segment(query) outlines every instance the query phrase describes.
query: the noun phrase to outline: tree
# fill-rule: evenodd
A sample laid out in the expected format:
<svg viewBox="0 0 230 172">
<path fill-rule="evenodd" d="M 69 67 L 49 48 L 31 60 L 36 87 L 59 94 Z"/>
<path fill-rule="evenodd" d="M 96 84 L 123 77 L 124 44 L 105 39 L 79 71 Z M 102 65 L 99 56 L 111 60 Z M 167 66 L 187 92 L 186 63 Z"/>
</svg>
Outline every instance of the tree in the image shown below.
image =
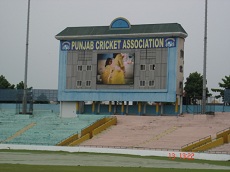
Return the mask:
<svg viewBox="0 0 230 172">
<path fill-rule="evenodd" d="M 21 82 L 16 85 L 16 88 L 19 89 L 24 89 L 24 84 L 22 80 Z"/>
<path fill-rule="evenodd" d="M 15 85 L 13 84 L 12 86 L 2 74 L 0 77 L 0 89 L 14 89 Z"/>
<path fill-rule="evenodd" d="M 200 73 L 196 72 L 192 73 L 190 73 L 189 77 L 186 78 L 185 86 L 184 88 L 186 97 L 191 98 L 193 98 L 194 102 L 192 103 L 195 103 L 195 100 L 198 99 L 198 100 L 202 99 L 203 89 L 203 77 Z M 211 93 L 210 95 L 207 87 L 206 90 L 206 97 L 212 96 L 211 95 Z"/>
<path fill-rule="evenodd" d="M 16 85 L 17 90 L 18 89 L 24 89 L 24 82 L 22 81 L 20 82 Z M 27 90 L 32 90 L 33 88 L 34 87 L 31 87 L 27 88 Z"/>
<path fill-rule="evenodd" d="M 214 92 L 219 92 L 219 95 L 215 96 L 217 98 L 223 97 L 222 98 L 224 101 L 224 90 L 226 89 L 230 89 L 230 75 L 228 76 L 224 76 L 226 77 L 222 78 L 223 83 L 219 82 L 218 85 L 219 83 L 219 87 L 224 88 L 222 89 L 212 88 L 211 90 Z"/>
</svg>

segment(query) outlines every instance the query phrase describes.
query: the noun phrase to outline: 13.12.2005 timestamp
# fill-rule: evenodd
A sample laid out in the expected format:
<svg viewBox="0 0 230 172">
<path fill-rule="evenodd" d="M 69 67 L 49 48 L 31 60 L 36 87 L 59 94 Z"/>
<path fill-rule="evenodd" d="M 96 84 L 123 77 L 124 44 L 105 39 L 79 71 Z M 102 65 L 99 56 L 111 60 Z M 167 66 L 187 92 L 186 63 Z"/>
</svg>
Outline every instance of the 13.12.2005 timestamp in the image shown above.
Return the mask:
<svg viewBox="0 0 230 172">
<path fill-rule="evenodd" d="M 192 152 L 188 152 L 184 153 L 186 152 L 180 153 L 178 154 L 177 152 L 177 154 L 173 152 L 172 153 L 168 153 L 168 158 L 172 160 L 176 159 L 177 158 L 183 159 L 186 160 L 194 160 L 194 155 L 196 155 Z"/>
</svg>

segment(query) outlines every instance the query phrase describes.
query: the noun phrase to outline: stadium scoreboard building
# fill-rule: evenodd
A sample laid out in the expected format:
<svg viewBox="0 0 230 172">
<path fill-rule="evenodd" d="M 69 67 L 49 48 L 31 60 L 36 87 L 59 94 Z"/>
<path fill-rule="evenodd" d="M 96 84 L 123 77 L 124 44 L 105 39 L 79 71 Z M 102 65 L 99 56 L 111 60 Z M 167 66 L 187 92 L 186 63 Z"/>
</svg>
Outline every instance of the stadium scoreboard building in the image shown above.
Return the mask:
<svg viewBox="0 0 230 172">
<path fill-rule="evenodd" d="M 58 94 L 58 98 L 61 103 L 61 113 L 79 113 L 80 106 L 84 106 L 84 102 L 92 101 L 92 107 L 94 102 L 99 102 L 108 101 L 110 106 L 112 102 L 177 102 L 181 102 L 183 91 L 184 46 L 185 39 L 187 34 L 180 24 L 176 23 L 160 24 L 151 24 L 131 25 L 127 19 L 119 17 L 113 20 L 109 26 L 75 27 L 68 27 L 55 36 L 60 41 L 59 60 L 59 71 Z"/>
</svg>

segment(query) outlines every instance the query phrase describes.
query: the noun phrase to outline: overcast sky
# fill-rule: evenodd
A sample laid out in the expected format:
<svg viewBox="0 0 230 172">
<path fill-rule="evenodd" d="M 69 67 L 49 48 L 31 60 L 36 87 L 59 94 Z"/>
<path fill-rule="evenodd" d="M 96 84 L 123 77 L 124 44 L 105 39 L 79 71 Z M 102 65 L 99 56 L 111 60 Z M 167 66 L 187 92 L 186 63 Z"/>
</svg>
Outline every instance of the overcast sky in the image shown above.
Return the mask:
<svg viewBox="0 0 230 172">
<path fill-rule="evenodd" d="M 55 39 L 55 35 L 62 31 L 67 27 L 111 25 L 110 24 L 114 18 L 121 17 L 128 19 L 131 24 L 180 23 L 189 35 L 185 41 L 185 53 L 184 82 L 190 73 L 197 72 L 203 74 L 204 40 L 204 30 L 205 0 L 107 0 L 31 0 L 30 19 L 28 71 L 28 87 L 32 87 L 38 89 L 58 89 L 58 83 L 59 45 L 59 41 Z M 9 82 L 15 85 L 24 80 L 25 57 L 26 45 L 26 36 L 27 14 L 28 0 L 0 0 L 0 75 L 4 75 Z M 208 0 L 208 20 L 207 65 L 207 85 L 209 89 L 214 88 L 219 88 L 218 84 L 224 76 L 230 75 L 230 9 L 230 0 Z"/>
</svg>

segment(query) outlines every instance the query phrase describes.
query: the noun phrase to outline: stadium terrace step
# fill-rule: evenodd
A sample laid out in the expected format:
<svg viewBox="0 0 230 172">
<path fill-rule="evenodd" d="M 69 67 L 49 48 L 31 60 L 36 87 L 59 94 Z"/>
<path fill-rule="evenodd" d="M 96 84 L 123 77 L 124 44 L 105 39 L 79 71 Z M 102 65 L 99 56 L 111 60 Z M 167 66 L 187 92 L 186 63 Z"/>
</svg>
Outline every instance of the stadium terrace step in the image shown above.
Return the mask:
<svg viewBox="0 0 230 172">
<path fill-rule="evenodd" d="M 71 136 L 68 138 L 64 140 L 57 144 L 59 146 L 74 146 L 78 145 L 87 140 L 92 138 L 94 136 L 106 129 L 112 125 L 115 125 L 117 122 L 117 118 L 115 117 L 105 117 L 96 121 L 90 125 L 85 128 L 81 130 L 80 135 L 74 134 L 76 135 Z"/>
<path fill-rule="evenodd" d="M 3 141 L 2 142 L 2 143 L 7 142 L 14 139 L 15 138 L 19 136 L 23 133 L 36 125 L 37 124 L 33 122 L 33 123 L 30 124 L 21 129 L 14 134 L 10 137 Z"/>
</svg>

